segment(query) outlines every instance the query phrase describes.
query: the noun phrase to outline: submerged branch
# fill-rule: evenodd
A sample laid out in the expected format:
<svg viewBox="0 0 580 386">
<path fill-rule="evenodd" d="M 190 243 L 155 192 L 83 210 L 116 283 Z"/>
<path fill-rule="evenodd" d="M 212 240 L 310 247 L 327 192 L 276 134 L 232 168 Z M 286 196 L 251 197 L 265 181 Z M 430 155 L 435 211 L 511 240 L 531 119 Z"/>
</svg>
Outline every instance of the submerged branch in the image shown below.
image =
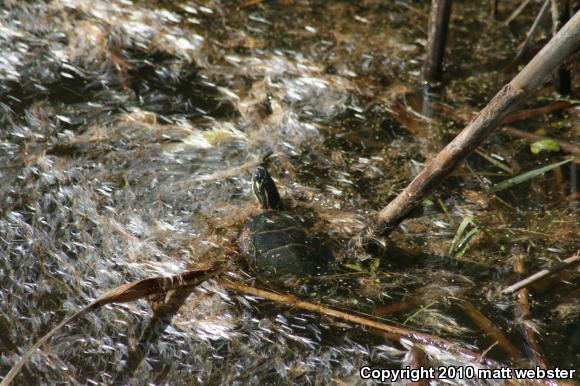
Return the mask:
<svg viewBox="0 0 580 386">
<path fill-rule="evenodd" d="M 501 124 L 505 125 L 517 122 L 539 116 L 544 115 L 556 111 L 569 108 L 577 105 L 574 103 L 562 100 L 560 100 L 537 108 L 521 110 L 514 113 L 510 114 L 502 120 Z"/>
<path fill-rule="evenodd" d="M 513 359 L 518 359 L 524 357 L 521 351 L 509 340 L 498 326 L 494 323 L 470 302 L 466 300 L 462 300 L 459 304 L 470 319 L 488 336 L 489 336 L 496 341 L 499 347 Z"/>
<path fill-rule="evenodd" d="M 535 282 L 560 271 L 566 268 L 572 267 L 574 265 L 580 263 L 580 249 L 575 255 L 557 263 L 550 267 L 542 270 L 532 275 L 527 278 L 520 281 L 502 290 L 502 294 L 510 294 L 515 292 L 522 288 L 526 287 Z"/>
<path fill-rule="evenodd" d="M 303 301 L 292 295 L 284 295 L 239 284 L 228 282 L 221 282 L 220 284 L 229 289 L 270 300 L 281 304 L 337 318 L 382 332 L 383 336 L 394 341 L 408 340 L 423 345 L 431 345 L 453 354 L 465 356 L 474 362 L 480 355 L 480 354 L 459 346 L 455 343 L 436 336 L 406 328 L 391 325 L 334 309 L 320 304 Z M 490 366 L 499 367 L 504 367 L 504 365 L 490 359 L 485 358 L 482 363 Z"/>
</svg>

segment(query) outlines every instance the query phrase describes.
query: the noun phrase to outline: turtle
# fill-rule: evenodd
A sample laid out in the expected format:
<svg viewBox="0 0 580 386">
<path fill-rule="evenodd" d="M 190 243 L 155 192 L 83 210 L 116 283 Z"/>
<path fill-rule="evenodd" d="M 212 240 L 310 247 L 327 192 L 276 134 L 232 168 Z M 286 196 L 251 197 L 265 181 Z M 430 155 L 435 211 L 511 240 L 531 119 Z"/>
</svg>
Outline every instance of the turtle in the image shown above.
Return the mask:
<svg viewBox="0 0 580 386">
<path fill-rule="evenodd" d="M 262 209 L 262 213 L 250 219 L 244 227 L 239 238 L 239 245 L 251 269 L 263 278 L 285 281 L 291 279 L 299 279 L 313 275 L 321 271 L 332 258 L 332 254 L 319 237 L 312 237 L 300 217 L 290 211 L 286 211 L 272 177 L 264 167 L 257 167 L 252 174 L 252 189 Z"/>
</svg>

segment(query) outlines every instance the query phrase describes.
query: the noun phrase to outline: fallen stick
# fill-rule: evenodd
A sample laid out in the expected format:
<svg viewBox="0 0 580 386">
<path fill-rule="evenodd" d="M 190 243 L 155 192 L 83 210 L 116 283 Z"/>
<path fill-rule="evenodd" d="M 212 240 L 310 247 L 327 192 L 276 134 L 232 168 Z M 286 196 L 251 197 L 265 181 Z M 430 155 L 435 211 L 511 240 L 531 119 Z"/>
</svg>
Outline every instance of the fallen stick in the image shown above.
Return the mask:
<svg viewBox="0 0 580 386">
<path fill-rule="evenodd" d="M 580 263 L 580 249 L 575 255 L 555 264 L 551 267 L 542 270 L 502 290 L 502 294 L 510 294 L 515 292 L 522 288 L 526 287 L 531 284 L 535 282 L 560 271 L 566 268 L 572 267 L 575 263 L 576 264 Z"/>
<path fill-rule="evenodd" d="M 393 230 L 412 209 L 421 204 L 455 168 L 462 161 L 476 148 L 482 143 L 485 139 L 501 122 L 506 116 L 524 103 L 542 85 L 545 78 L 550 74 L 573 52 L 580 46 L 580 12 L 577 12 L 569 21 L 524 68 L 508 85 L 504 86 L 488 104 L 468 125 L 464 130 L 441 151 L 398 196 L 379 212 L 372 224 L 363 230 L 353 241 L 357 244 L 365 243 L 380 236 L 386 236 Z"/>
<path fill-rule="evenodd" d="M 226 288 L 254 296 L 259 297 L 289 306 L 341 319 L 345 321 L 368 327 L 374 333 L 392 341 L 401 342 L 406 340 L 419 345 L 419 350 L 423 346 L 432 346 L 452 354 L 464 356 L 462 359 L 472 363 L 483 363 L 484 365 L 496 368 L 506 368 L 506 365 L 488 358 L 484 358 L 484 355 L 459 346 L 458 344 L 439 337 L 405 328 L 390 325 L 344 312 L 319 304 L 303 301 L 292 295 L 284 295 L 239 284 L 222 281 L 219 283 Z M 555 383 L 552 379 L 532 379 L 528 381 L 532 384 L 540 384 L 551 385 Z M 568 384 L 564 381 L 559 381 L 555 384 Z"/>
<path fill-rule="evenodd" d="M 320 304 L 303 301 L 292 295 L 284 295 L 256 288 L 234 283 L 223 281 L 219 283 L 226 288 L 254 296 L 260 297 L 266 299 L 289 306 L 337 318 L 349 322 L 368 327 L 375 330 L 382 332 L 384 336 L 391 340 L 399 342 L 406 339 L 417 344 L 427 345 L 431 345 L 450 353 L 457 354 L 471 358 L 472 361 L 480 357 L 480 354 L 462 347 L 455 343 L 436 336 L 401 327 L 394 326 L 334 309 Z M 482 361 L 486 365 L 494 367 L 505 367 L 505 365 L 487 358 Z"/>
</svg>

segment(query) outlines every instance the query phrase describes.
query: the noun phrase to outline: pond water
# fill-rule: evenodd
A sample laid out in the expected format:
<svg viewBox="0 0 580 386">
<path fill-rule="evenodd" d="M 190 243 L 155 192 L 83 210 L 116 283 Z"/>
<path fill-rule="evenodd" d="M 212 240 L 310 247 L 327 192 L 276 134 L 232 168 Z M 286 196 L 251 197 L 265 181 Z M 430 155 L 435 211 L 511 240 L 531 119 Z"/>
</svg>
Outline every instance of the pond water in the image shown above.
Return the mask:
<svg viewBox="0 0 580 386">
<path fill-rule="evenodd" d="M 251 170 L 260 163 L 268 166 L 287 205 L 333 241 L 336 259 L 326 274 L 304 280 L 284 291 L 349 312 L 379 315 L 383 320 L 440 336 L 512 366 L 529 366 L 522 324 L 534 329 L 549 367 L 580 368 L 580 312 L 577 271 L 569 270 L 530 289 L 531 316 L 522 317 L 516 297 L 499 293 L 518 278 L 512 271 L 516 260 L 523 257 L 528 273 L 573 254 L 578 249 L 577 174 L 574 162 L 495 195 L 489 188 L 495 183 L 566 158 L 562 152 L 531 154 L 529 143 L 496 132 L 428 200 L 385 241 L 385 249 L 348 250 L 348 241 L 413 179 L 418 172 L 515 73 L 511 61 L 541 5 L 533 4 L 506 28 L 490 19 L 488 1 L 454 1 L 443 88 L 427 92 L 421 82 L 428 1 L 193 1 L 189 2 L 56 0 L 32 2 L 6 1 L 0 12 L 0 374 L 4 376 L 22 354 L 57 323 L 103 293 L 122 284 L 152 276 L 176 274 L 200 264 L 225 263 L 229 280 L 270 289 L 246 269 L 236 241 L 245 221 L 260 212 L 250 189 Z M 107 306 L 68 325 L 30 358 L 16 384 L 359 384 L 362 365 L 396 369 L 408 363 L 407 349 L 355 325 L 226 290 L 216 278 L 193 290 L 173 317 L 160 324 L 146 300 Z M 570 109 L 513 124 L 572 144 L 578 137 L 578 108 Z M 488 317 L 522 355 L 514 358 L 472 319 L 478 311 Z M 466 359 L 426 346 L 430 365 L 466 365 Z M 548 85 L 527 108 L 559 99 Z M 505 19 L 520 2 L 500 1 L 499 18 Z M 532 52 L 550 37 L 548 25 L 532 41 Z M 471 237 L 453 241 L 462 221 Z"/>
</svg>

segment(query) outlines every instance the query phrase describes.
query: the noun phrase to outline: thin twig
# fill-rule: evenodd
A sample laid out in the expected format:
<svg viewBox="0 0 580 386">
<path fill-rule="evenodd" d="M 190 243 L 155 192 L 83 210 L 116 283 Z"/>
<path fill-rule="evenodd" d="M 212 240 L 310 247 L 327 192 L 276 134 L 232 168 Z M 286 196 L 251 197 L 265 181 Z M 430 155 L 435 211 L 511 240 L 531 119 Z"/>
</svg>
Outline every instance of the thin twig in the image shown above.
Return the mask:
<svg viewBox="0 0 580 386">
<path fill-rule="evenodd" d="M 514 174 L 514 170 L 510 167 L 499 161 L 495 159 L 491 156 L 489 155 L 480 147 L 481 148 L 477 148 L 474 152 L 479 155 L 486 160 L 496 167 L 501 169 L 512 175 Z"/>
<path fill-rule="evenodd" d="M 413 6 L 409 4 L 405 1 L 397 1 L 396 4 L 397 5 L 405 8 L 424 18 L 428 18 L 430 16 L 429 15 L 420 9 Z"/>
<path fill-rule="evenodd" d="M 496 340 L 495 342 L 490 345 L 487 349 L 483 351 L 480 357 L 477 362 L 480 362 L 498 343 Z"/>
<path fill-rule="evenodd" d="M 41 347 L 58 331 L 67 324 L 85 313 L 98 308 L 99 306 L 97 299 L 84 307 L 69 317 L 65 319 L 52 329 L 34 344 L 28 350 L 8 372 L 0 384 L 0 386 L 7 386 L 11 384 L 14 379 L 33 354 Z"/>
<path fill-rule="evenodd" d="M 526 37 L 521 46 L 512 63 L 518 62 L 522 57 L 526 51 L 530 41 L 537 28 L 544 17 L 547 13 L 549 6 L 551 0 L 545 0 L 540 11 L 526 35 Z"/>
<path fill-rule="evenodd" d="M 251 7 L 255 5 L 258 5 L 264 1 L 262 0 L 248 0 L 238 6 L 239 9 L 242 9 Z"/>
<path fill-rule="evenodd" d="M 531 352 L 531 356 L 534 363 L 544 369 L 548 369 L 548 364 L 544 355 L 537 341 L 536 336 L 534 331 L 526 321 L 526 319 L 529 319 L 531 314 L 530 309 L 530 305 L 528 295 L 528 290 L 525 288 L 521 288 L 518 292 L 518 302 L 520 306 L 520 318 L 521 320 L 520 325 L 523 331 L 524 337 Z M 514 269 L 518 274 L 525 275 L 525 270 L 524 257 L 521 255 L 515 259 L 514 265 Z"/>
<path fill-rule="evenodd" d="M 522 288 L 526 287 L 535 282 L 560 271 L 566 268 L 572 267 L 574 265 L 580 263 L 580 249 L 575 255 L 566 259 L 562 261 L 558 262 L 551 267 L 544 269 L 502 290 L 502 294 L 511 294 L 517 291 Z"/>
<path fill-rule="evenodd" d="M 567 101 L 559 100 L 540 107 L 529 109 L 521 110 L 514 113 L 510 114 L 502 120 L 501 124 L 505 125 L 517 122 L 546 114 L 575 106 L 577 104 Z"/>
<path fill-rule="evenodd" d="M 503 23 L 506 26 L 510 24 L 525 8 L 530 2 L 532 0 L 524 0 L 510 15 Z"/>
</svg>

